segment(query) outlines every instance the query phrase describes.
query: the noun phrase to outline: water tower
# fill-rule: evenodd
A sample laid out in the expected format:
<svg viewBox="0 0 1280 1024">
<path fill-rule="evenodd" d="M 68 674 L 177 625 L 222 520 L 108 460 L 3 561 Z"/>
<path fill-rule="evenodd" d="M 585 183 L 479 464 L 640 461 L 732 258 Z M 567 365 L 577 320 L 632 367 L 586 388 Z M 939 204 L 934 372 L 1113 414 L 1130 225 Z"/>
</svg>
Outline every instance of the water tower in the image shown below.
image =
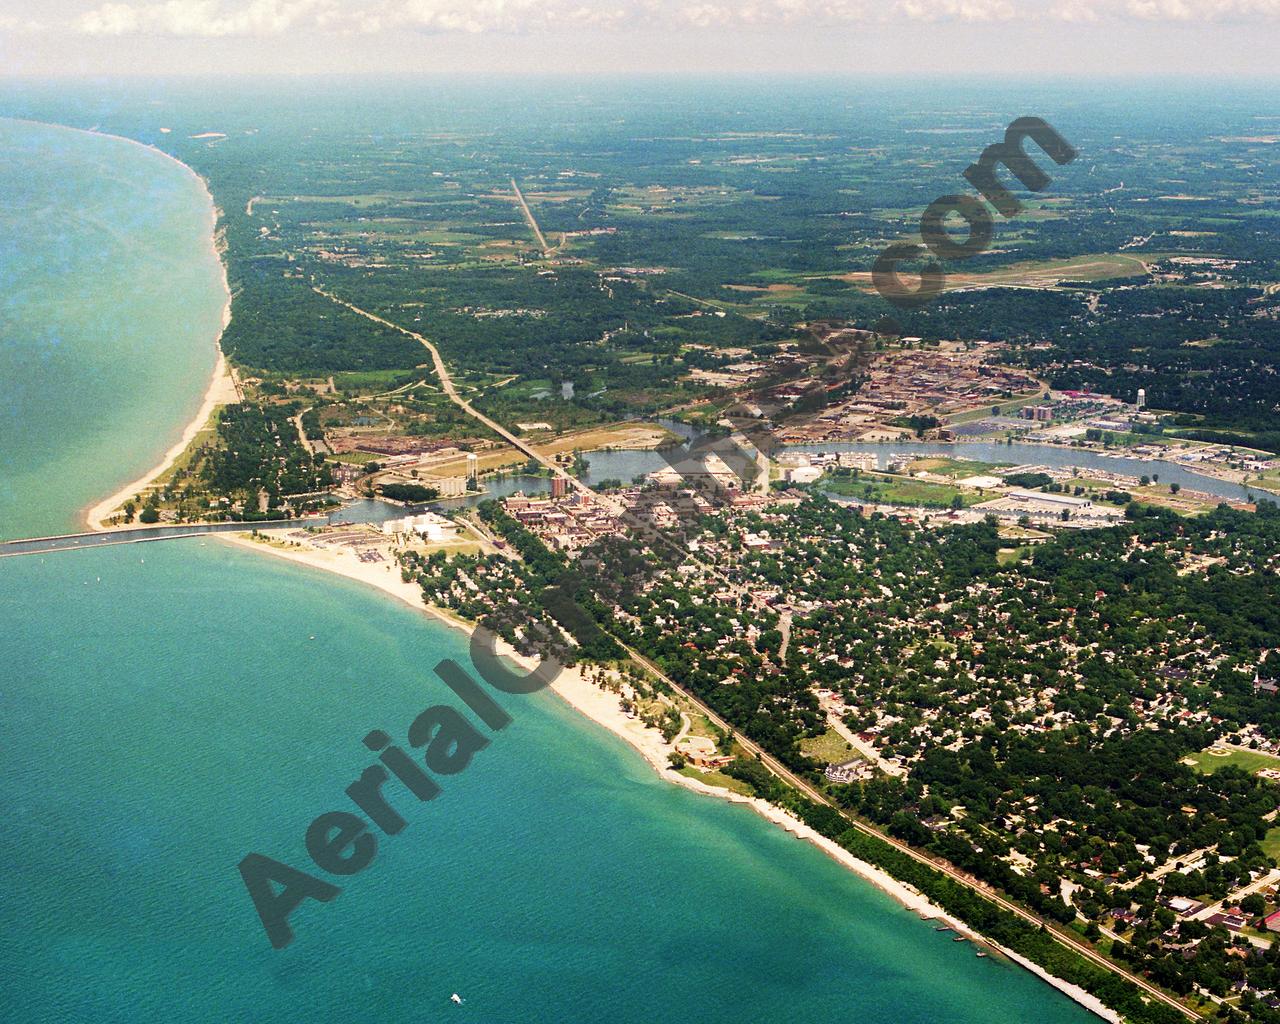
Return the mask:
<svg viewBox="0 0 1280 1024">
<path fill-rule="evenodd" d="M 467 453 L 466 461 L 467 469 L 466 473 L 467 477 L 467 485 L 469 489 L 478 490 L 478 456 L 474 453 Z"/>
<path fill-rule="evenodd" d="M 1136 409 L 1137 411 L 1141 411 L 1145 406 L 1146 394 L 1144 388 L 1139 388 L 1137 392 Z"/>
</svg>

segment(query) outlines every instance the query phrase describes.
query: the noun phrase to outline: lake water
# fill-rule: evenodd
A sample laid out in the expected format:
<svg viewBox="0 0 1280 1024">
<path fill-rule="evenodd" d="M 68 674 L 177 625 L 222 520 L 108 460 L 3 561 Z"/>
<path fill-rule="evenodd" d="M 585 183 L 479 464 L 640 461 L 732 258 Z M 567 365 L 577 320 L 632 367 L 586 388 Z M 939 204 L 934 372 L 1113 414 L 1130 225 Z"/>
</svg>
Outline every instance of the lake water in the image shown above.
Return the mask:
<svg viewBox="0 0 1280 1024">
<path fill-rule="evenodd" d="M 0 119 L 0 377 L 6 393 L 0 407 L 0 537 L 47 535 L 78 529 L 80 512 L 158 463 L 199 407 L 212 371 L 225 297 L 220 266 L 210 244 L 210 209 L 199 180 L 157 153 L 126 141 L 64 129 Z"/>
<path fill-rule="evenodd" d="M 408 722 L 432 702 L 458 703 L 431 671 L 443 656 L 467 663 L 463 637 L 359 584 L 243 551 L 210 537 L 0 559 L 0 808 L 4 896 L 0 900 L 0 1018 L 39 1024 L 253 1021 L 257 1024 L 327 1021 L 341 1015 L 377 1021 L 435 1020 L 454 1012 L 487 1022 L 801 1021 L 900 1024 L 1082 1024 L 1093 1017 L 1024 971 L 955 943 L 822 855 L 746 810 L 663 783 L 633 751 L 547 694 L 502 700 L 515 721 L 429 804 L 398 803 L 409 827 L 381 840 L 375 860 L 330 904 L 308 903 L 292 916 L 298 938 L 282 952 L 270 949 L 235 866 L 251 850 L 313 871 L 301 837 L 318 813 L 352 807 L 342 792 L 373 759 L 359 739 L 379 727 L 403 745 Z M 75 417 L 45 419 L 43 447 L 7 453 L 25 475 L 6 497 L 11 523 L 48 532 L 113 483 L 127 463 L 143 398 L 119 380 L 102 394 L 118 404 L 88 426 Z M 47 204 L 24 243 L 35 268 L 39 243 L 55 248 L 108 233 L 123 237 L 148 223 L 108 215 L 134 173 L 154 175 L 153 187 L 187 195 L 191 224 L 208 215 L 178 167 L 137 169 L 132 151 L 96 137 L 60 136 L 56 163 L 29 179 L 24 205 Z M 6 365 L 23 373 L 18 390 L 70 409 L 82 385 L 77 351 L 92 368 L 114 363 L 116 336 L 104 327 L 97 349 L 69 347 L 44 358 L 42 336 L 20 334 Z M 178 426 L 204 388 L 203 354 L 168 364 L 169 421 L 154 411 L 156 436 Z M 82 319 L 75 305 L 51 305 L 33 285 L 39 316 L 8 306 L 7 316 L 69 337 Z M 103 463 L 97 480 L 63 480 L 71 445 L 85 464 Z M 198 261 L 208 240 L 176 234 L 172 259 Z M 99 315 L 115 323 L 110 290 L 80 281 L 75 288 L 96 292 Z M 93 221 L 57 216 L 57 204 L 78 202 L 103 214 Z M 7 126 L 11 143 L 36 145 L 47 130 Z M 151 343 L 169 345 L 173 336 L 157 318 Z M 127 348 L 149 344 L 141 329 L 119 342 Z M 213 276 L 199 309 L 218 305 Z M 454 990 L 468 998 L 462 1011 L 447 1004 Z"/>
</svg>

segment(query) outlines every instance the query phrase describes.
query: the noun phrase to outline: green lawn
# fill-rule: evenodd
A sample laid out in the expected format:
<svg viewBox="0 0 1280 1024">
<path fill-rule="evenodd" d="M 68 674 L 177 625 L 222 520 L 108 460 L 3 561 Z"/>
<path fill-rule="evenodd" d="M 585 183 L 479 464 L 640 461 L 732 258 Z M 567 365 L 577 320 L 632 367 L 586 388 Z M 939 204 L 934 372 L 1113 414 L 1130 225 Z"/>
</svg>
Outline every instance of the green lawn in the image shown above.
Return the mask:
<svg viewBox="0 0 1280 1024">
<path fill-rule="evenodd" d="M 840 495 L 881 503 L 930 508 L 950 508 L 957 496 L 962 507 L 990 499 L 990 495 L 983 496 L 974 491 L 949 485 L 890 475 L 862 473 L 857 480 L 845 475 L 829 475 L 820 482 L 821 489 Z"/>
<path fill-rule="evenodd" d="M 945 457 L 931 457 L 914 460 L 908 467 L 909 471 L 927 471 L 931 473 L 956 479 L 989 474 L 996 469 L 1009 467 L 1012 463 L 994 463 Z"/>
<path fill-rule="evenodd" d="M 695 709 L 687 701 L 678 701 L 679 708 L 686 716 L 690 723 L 689 735 L 705 738 L 715 741 L 719 739 L 720 733 L 711 723 L 705 715 Z"/>
<path fill-rule="evenodd" d="M 1010 399 L 993 400 L 989 405 L 985 405 L 978 409 L 946 416 L 945 420 L 946 426 L 951 426 L 974 422 L 990 417 L 992 407 L 999 407 L 1001 417 L 1015 415 L 1018 410 L 1028 405 L 1041 403 L 1045 397 L 1037 390 L 1033 392 L 1023 392 Z"/>
<path fill-rule="evenodd" d="M 1280 769 L 1280 758 L 1260 752 L 1236 750 L 1232 749 L 1224 755 L 1212 754 L 1205 750 L 1188 758 L 1195 762 L 1197 770 L 1210 774 L 1227 765 L 1233 765 L 1251 774 L 1262 768 Z"/>
<path fill-rule="evenodd" d="M 336 372 L 332 376 L 339 391 L 378 391 L 387 390 L 416 376 L 415 367 L 407 367 L 402 369 L 362 371 L 352 371 Z"/>
<path fill-rule="evenodd" d="M 1265 854 L 1274 860 L 1280 858 L 1280 827 L 1272 827 L 1266 834 L 1260 844 Z"/>
<path fill-rule="evenodd" d="M 719 771 L 704 772 L 692 766 L 687 766 L 679 770 L 679 773 L 689 778 L 698 780 L 708 785 L 726 789 L 745 796 L 754 796 L 754 791 L 747 783 L 729 776 Z"/>
<path fill-rule="evenodd" d="M 820 736 L 802 739 L 800 743 L 801 752 L 808 757 L 829 763 L 843 763 L 860 756 L 845 739 L 832 729 L 829 729 Z"/>
</svg>

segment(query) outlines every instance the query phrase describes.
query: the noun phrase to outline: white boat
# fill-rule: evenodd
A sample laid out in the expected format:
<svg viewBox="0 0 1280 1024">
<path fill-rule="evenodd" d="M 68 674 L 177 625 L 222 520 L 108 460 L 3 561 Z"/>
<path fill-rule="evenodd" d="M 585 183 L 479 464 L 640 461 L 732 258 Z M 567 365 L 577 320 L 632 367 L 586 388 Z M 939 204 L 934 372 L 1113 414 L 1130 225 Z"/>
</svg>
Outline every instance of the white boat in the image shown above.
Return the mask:
<svg viewBox="0 0 1280 1024">
<path fill-rule="evenodd" d="M 456 1005 L 461 1005 L 464 1001 L 460 995 L 454 992 L 450 997 L 451 1002 L 452 1002 Z"/>
</svg>

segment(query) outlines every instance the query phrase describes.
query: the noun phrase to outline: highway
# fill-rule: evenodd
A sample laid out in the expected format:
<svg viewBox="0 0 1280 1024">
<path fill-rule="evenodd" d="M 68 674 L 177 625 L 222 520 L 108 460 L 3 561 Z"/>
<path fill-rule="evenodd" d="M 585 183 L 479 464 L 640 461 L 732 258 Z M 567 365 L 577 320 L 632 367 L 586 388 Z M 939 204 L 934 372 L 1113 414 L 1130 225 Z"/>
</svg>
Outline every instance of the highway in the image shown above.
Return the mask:
<svg viewBox="0 0 1280 1024">
<path fill-rule="evenodd" d="M 1200 1015 L 1156 986 L 1105 958 L 1074 933 L 1007 899 L 985 884 L 960 871 L 948 863 L 925 854 L 846 813 L 806 780 L 795 774 L 765 750 L 739 733 L 701 700 L 663 672 L 651 661 L 627 645 L 621 644 L 633 661 L 678 692 L 721 730 L 734 733 L 736 742 L 750 754 L 756 757 L 777 777 L 815 802 L 836 810 L 850 827 L 884 842 L 920 863 L 941 873 L 1037 928 L 1044 927 L 1055 941 L 1089 961 L 1124 978 L 1154 999 L 1178 1011 L 1191 1020 L 1201 1020 Z M 318 293 L 362 316 L 414 338 L 428 349 L 444 392 L 456 405 L 523 453 L 566 479 L 581 492 L 608 505 L 607 500 L 490 418 L 479 412 L 460 396 L 436 347 L 425 337 L 342 300 L 316 286 Z"/>
<path fill-rule="evenodd" d="M 315 456 L 315 450 L 307 435 L 306 429 L 303 423 L 303 416 L 310 411 L 310 407 L 303 409 L 296 415 L 291 420 L 297 430 L 299 442 L 309 455 Z"/>
<path fill-rule="evenodd" d="M 365 318 L 411 337 L 423 345 L 430 354 L 437 377 L 446 396 L 463 411 L 495 433 L 521 453 L 536 461 L 554 474 L 566 480 L 569 485 L 589 496 L 598 497 L 588 486 L 535 448 L 477 409 L 459 393 L 445 364 L 436 346 L 424 336 L 349 303 L 317 286 L 312 286 L 315 292 Z"/>
</svg>

